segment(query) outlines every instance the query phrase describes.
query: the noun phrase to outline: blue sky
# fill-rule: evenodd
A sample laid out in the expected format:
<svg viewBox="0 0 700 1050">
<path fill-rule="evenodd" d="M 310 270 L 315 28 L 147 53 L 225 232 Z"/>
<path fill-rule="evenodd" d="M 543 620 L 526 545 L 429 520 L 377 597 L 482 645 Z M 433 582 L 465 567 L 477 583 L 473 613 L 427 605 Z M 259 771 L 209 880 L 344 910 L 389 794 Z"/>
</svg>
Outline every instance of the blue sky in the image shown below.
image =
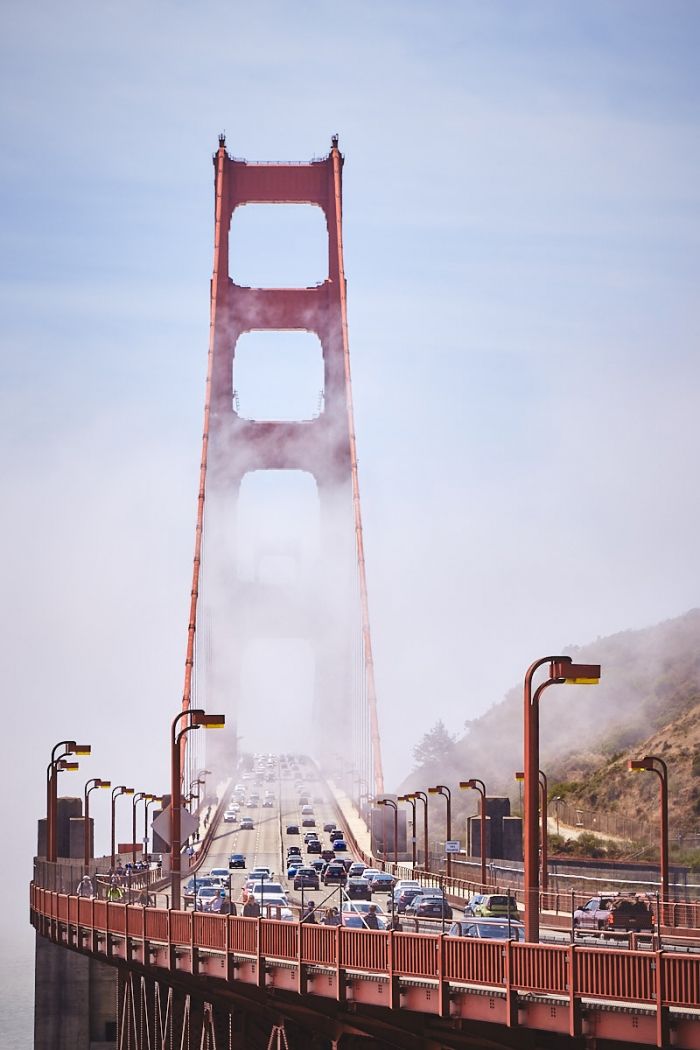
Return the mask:
<svg viewBox="0 0 700 1050">
<path fill-rule="evenodd" d="M 698 5 L 670 3 L 297 3 L 5 4 L 1 58 L 1 434 L 7 510 L 3 518 L 6 689 L 21 709 L 32 708 L 36 749 L 18 760 L 16 775 L 31 818 L 41 810 L 43 757 L 55 741 L 84 727 L 98 754 L 86 774 L 166 779 L 164 724 L 180 694 L 203 394 L 213 230 L 211 153 L 223 128 L 231 153 L 251 159 L 306 159 L 325 152 L 335 131 L 345 154 L 345 238 L 353 374 L 375 655 L 389 778 L 406 773 L 412 744 L 440 716 L 452 730 L 502 696 L 539 652 L 673 616 L 698 603 L 698 286 L 699 270 Z M 31 856 L 31 836 L 24 826 L 17 849 Z M 140 732 L 114 733 L 137 718 Z"/>
</svg>

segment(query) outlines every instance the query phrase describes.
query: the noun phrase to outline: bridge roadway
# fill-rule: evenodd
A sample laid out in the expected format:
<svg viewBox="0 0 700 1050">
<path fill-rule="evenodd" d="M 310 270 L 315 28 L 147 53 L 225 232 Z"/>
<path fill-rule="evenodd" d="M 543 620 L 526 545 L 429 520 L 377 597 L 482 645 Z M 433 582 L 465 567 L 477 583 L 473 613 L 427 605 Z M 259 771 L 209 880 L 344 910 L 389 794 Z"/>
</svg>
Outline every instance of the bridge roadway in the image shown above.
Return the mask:
<svg viewBox="0 0 700 1050">
<path fill-rule="evenodd" d="M 92 955 L 117 968 L 119 977 L 119 1050 L 235 1050 L 266 1047 L 265 1035 L 284 1022 L 291 1049 L 336 1046 L 396 1047 L 407 1050 L 582 1047 L 601 1040 L 607 1046 L 674 1046 L 700 1050 L 700 958 L 658 952 L 477 941 L 424 933 L 390 933 L 142 907 L 59 894 L 33 884 L 31 894 L 32 921 L 40 934 L 67 948 Z M 295 776 L 262 783 L 277 794 L 278 808 L 240 811 L 256 818 L 255 831 L 245 831 L 218 821 L 199 871 L 227 866 L 230 852 L 244 852 L 249 867 L 264 863 L 287 880 L 282 863 L 288 842 L 303 840 L 285 835 L 286 823 L 302 824 Z M 307 766 L 303 786 L 313 801 L 320 838 L 325 820 L 340 822 L 337 807 L 319 776 Z M 240 893 L 246 870 L 234 875 L 234 900 Z M 187 1033 L 175 1041 L 173 1031 Z"/>
</svg>

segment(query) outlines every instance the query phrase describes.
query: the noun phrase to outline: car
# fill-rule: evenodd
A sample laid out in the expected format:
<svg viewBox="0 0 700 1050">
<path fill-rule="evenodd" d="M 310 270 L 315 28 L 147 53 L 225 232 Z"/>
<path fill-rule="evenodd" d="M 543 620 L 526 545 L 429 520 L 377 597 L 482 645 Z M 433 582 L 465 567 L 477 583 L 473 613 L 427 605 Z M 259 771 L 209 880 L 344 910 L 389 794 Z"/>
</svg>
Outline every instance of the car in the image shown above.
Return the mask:
<svg viewBox="0 0 700 1050">
<path fill-rule="evenodd" d="M 290 922 L 294 920 L 294 916 L 287 899 L 284 894 L 265 894 L 263 899 L 259 899 L 258 902 L 261 906 L 261 915 L 264 917 Z"/>
<path fill-rule="evenodd" d="M 479 905 L 483 899 L 484 895 L 480 893 L 474 893 L 467 901 L 464 906 L 464 916 L 468 917 L 476 915 L 475 907 Z"/>
<path fill-rule="evenodd" d="M 315 818 L 306 816 L 302 822 L 302 827 L 308 828 L 309 827 L 315 827 L 316 825 Z"/>
<path fill-rule="evenodd" d="M 260 904 L 264 898 L 280 897 L 284 897 L 285 903 L 289 903 L 281 883 L 267 879 L 254 882 L 248 891 Z"/>
<path fill-rule="evenodd" d="M 406 887 L 402 890 L 395 889 L 394 894 L 394 904 L 397 912 L 401 913 L 405 912 L 406 908 L 416 897 L 421 896 L 421 887 Z"/>
<path fill-rule="evenodd" d="M 421 894 L 415 897 L 411 903 L 406 906 L 405 910 L 405 914 L 418 918 L 444 918 L 451 919 L 454 915 L 451 907 L 445 898 L 441 896 L 430 896 Z"/>
<path fill-rule="evenodd" d="M 254 820 L 250 817 L 243 817 L 240 822 L 239 827 L 241 831 L 248 830 L 254 830 Z"/>
<path fill-rule="evenodd" d="M 313 831 L 309 831 L 304 834 L 304 842 L 308 844 L 312 840 L 318 840 L 318 836 L 317 832 Z"/>
<path fill-rule="evenodd" d="M 374 875 L 381 873 L 379 869 L 368 867 L 366 867 L 362 873 L 361 877 L 367 881 L 368 883 Z"/>
<path fill-rule="evenodd" d="M 321 858 L 318 858 L 313 861 L 309 861 L 309 866 L 318 872 L 322 873 L 326 866 L 326 862 Z"/>
<path fill-rule="evenodd" d="M 195 909 L 199 911 L 210 911 L 214 899 L 218 898 L 220 894 L 219 886 L 209 885 L 210 886 L 198 887 L 195 902 Z"/>
<path fill-rule="evenodd" d="M 524 924 L 518 921 L 507 922 L 500 919 L 472 919 L 459 920 L 453 923 L 448 931 L 448 936 L 455 937 L 466 937 L 490 940 L 508 940 L 525 941 L 525 929 Z"/>
<path fill-rule="evenodd" d="M 257 883 L 264 881 L 272 881 L 273 875 L 272 871 L 267 867 L 254 867 L 249 873 L 245 883 L 245 887 L 248 891 Z"/>
<path fill-rule="evenodd" d="M 356 899 L 371 900 L 372 892 L 367 881 L 359 877 L 348 877 L 345 887 L 345 891 L 348 897 L 352 899 Z"/>
<path fill-rule="evenodd" d="M 300 833 L 299 826 L 295 824 L 290 824 L 286 826 L 286 834 L 291 835 L 299 835 Z"/>
<path fill-rule="evenodd" d="M 348 875 L 351 877 L 361 877 L 367 866 L 363 862 L 357 861 L 353 861 L 350 866 L 348 870 Z"/>
<path fill-rule="evenodd" d="M 341 856 L 335 858 L 336 862 L 344 864 L 345 869 L 347 873 L 352 865 L 353 861 L 352 857 L 348 856 Z"/>
<path fill-rule="evenodd" d="M 233 823 L 237 822 L 238 818 L 237 813 L 227 810 L 224 815 L 224 823 Z"/>
<path fill-rule="evenodd" d="M 264 799 L 262 804 L 264 809 L 265 808 L 273 808 L 274 806 L 274 800 L 270 798 L 265 798 L 267 799 Z"/>
<path fill-rule="evenodd" d="M 224 884 L 228 884 L 229 876 L 229 868 L 216 867 L 211 869 L 208 876 L 217 884 L 220 886 Z"/>
<path fill-rule="evenodd" d="M 322 850 L 322 846 L 319 840 L 313 839 L 308 842 L 307 847 L 307 853 L 312 854 L 321 854 Z"/>
<path fill-rule="evenodd" d="M 394 877 L 388 872 L 378 872 L 370 878 L 365 880 L 368 884 L 372 892 L 386 892 L 391 893 L 394 885 Z"/>
<path fill-rule="evenodd" d="M 302 888 L 311 888 L 316 890 L 320 890 L 320 882 L 318 873 L 312 868 L 299 867 L 294 875 L 293 888 L 296 890 Z"/>
<path fill-rule="evenodd" d="M 301 858 L 301 850 L 300 846 L 292 845 L 287 848 L 287 860 L 292 856 L 297 856 Z"/>
<path fill-rule="evenodd" d="M 323 832 L 333 832 L 337 830 L 336 824 L 332 822 L 328 822 L 323 825 Z"/>
<path fill-rule="evenodd" d="M 188 880 L 188 881 L 183 888 L 183 897 L 193 899 L 200 888 L 213 886 L 214 884 L 213 880 L 208 876 L 194 876 Z"/>
<path fill-rule="evenodd" d="M 516 899 L 512 895 L 502 894 L 485 894 L 479 903 L 475 905 L 474 910 L 475 916 L 483 917 L 498 918 L 506 917 L 510 914 L 511 918 L 519 918 L 519 912 Z"/>
<path fill-rule="evenodd" d="M 323 879 L 324 885 L 335 884 L 344 885 L 347 879 L 347 875 L 344 866 L 338 862 L 330 861 L 323 873 Z"/>
<path fill-rule="evenodd" d="M 301 807 L 308 806 L 311 808 L 309 802 L 309 797 L 303 793 L 299 798 L 299 804 Z M 304 811 L 302 807 L 302 813 Z"/>
<path fill-rule="evenodd" d="M 422 888 L 421 883 L 417 880 L 405 880 L 396 880 L 394 888 L 395 892 L 399 892 L 405 888 Z"/>
<path fill-rule="evenodd" d="M 229 869 L 241 868 L 245 869 L 246 865 L 246 860 L 245 855 L 238 853 L 232 853 L 229 858 Z"/>
<path fill-rule="evenodd" d="M 304 863 L 301 857 L 292 857 L 288 859 L 287 868 L 287 878 L 293 878 L 300 867 L 303 867 Z"/>
<path fill-rule="evenodd" d="M 642 894 L 601 893 L 573 912 L 573 929 L 619 930 L 631 931 L 654 928 L 654 914 L 648 898 Z"/>
<path fill-rule="evenodd" d="M 324 861 L 329 862 L 335 859 L 335 854 L 334 850 L 330 849 L 322 849 L 321 853 L 321 857 L 322 857 Z"/>
<path fill-rule="evenodd" d="M 346 852 L 348 848 L 345 840 L 341 838 L 333 839 L 332 838 L 331 845 L 335 852 Z"/>
<path fill-rule="evenodd" d="M 314 813 L 313 806 L 307 803 L 301 806 L 301 812 L 302 816 L 312 816 Z"/>
<path fill-rule="evenodd" d="M 344 901 L 341 911 L 342 925 L 358 928 L 367 928 L 364 918 L 372 905 L 371 902 L 362 900 Z M 378 904 L 373 906 L 378 919 L 379 924 L 378 928 L 383 930 L 388 928 L 389 922 L 382 908 Z"/>
</svg>

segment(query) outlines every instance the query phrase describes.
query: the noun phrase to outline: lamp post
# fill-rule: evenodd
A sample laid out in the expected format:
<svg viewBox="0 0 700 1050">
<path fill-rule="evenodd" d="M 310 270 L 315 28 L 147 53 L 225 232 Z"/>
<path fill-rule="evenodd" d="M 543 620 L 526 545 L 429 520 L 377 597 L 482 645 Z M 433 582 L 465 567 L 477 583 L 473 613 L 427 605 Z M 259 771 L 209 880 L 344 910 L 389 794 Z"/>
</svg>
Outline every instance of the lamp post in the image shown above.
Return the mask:
<svg viewBox="0 0 700 1050">
<path fill-rule="evenodd" d="M 524 685 L 524 885 L 526 909 L 525 920 L 525 940 L 531 942 L 539 942 L 539 881 L 538 802 L 539 780 L 539 702 L 544 689 L 556 684 L 597 684 L 600 678 L 600 665 L 574 664 L 570 656 L 547 656 L 532 663 L 525 674 Z M 533 696 L 532 685 L 535 672 L 549 663 L 549 677 L 537 687 Z"/>
<path fill-rule="evenodd" d="M 65 752 L 52 760 L 47 767 L 47 797 L 48 801 L 47 822 L 47 859 L 55 862 L 57 858 L 58 846 L 57 821 L 57 776 L 60 771 L 77 771 L 80 763 L 67 761 L 64 756 L 74 752 Z"/>
<path fill-rule="evenodd" d="M 424 870 L 428 871 L 429 845 L 428 820 L 428 797 L 426 792 L 418 790 L 411 793 L 415 799 L 422 801 L 424 808 Z"/>
<path fill-rule="evenodd" d="M 670 895 L 669 864 L 668 804 L 668 768 L 666 762 L 658 756 L 648 755 L 642 759 L 628 761 L 628 771 L 639 772 L 647 771 L 655 773 L 659 778 L 660 826 L 660 860 L 661 898 L 662 902 L 668 902 Z"/>
<path fill-rule="evenodd" d="M 47 807 L 46 830 L 46 854 L 47 860 L 55 862 L 57 858 L 57 783 L 55 774 L 56 762 L 70 755 L 89 756 L 91 752 L 91 746 L 79 744 L 72 740 L 64 740 L 54 745 L 51 754 L 51 758 L 47 771 Z M 73 763 L 60 768 L 73 770 L 79 768 Z M 60 754 L 56 754 L 61 748 L 65 750 Z"/>
<path fill-rule="evenodd" d="M 111 789 L 111 781 L 98 778 L 92 778 L 85 783 L 84 794 L 84 862 L 87 875 L 91 856 L 91 844 L 89 806 L 89 795 L 95 788 Z"/>
<path fill-rule="evenodd" d="M 540 834 L 541 856 L 541 889 L 548 890 L 548 780 L 544 771 L 538 770 L 540 800 L 539 803 L 541 827 Z M 525 776 L 523 771 L 517 771 L 514 778 L 520 782 L 524 782 Z M 557 811 L 557 833 L 559 828 Z"/>
<path fill-rule="evenodd" d="M 134 789 L 121 785 L 112 789 L 111 798 L 111 866 L 113 870 L 115 866 L 116 850 L 116 798 L 122 795 L 134 795 Z"/>
<path fill-rule="evenodd" d="M 137 831 L 136 810 L 136 806 L 139 801 L 149 799 L 153 797 L 151 793 L 141 791 L 134 794 L 132 800 L 132 862 L 134 866 L 136 863 L 136 841 Z"/>
<path fill-rule="evenodd" d="M 406 794 L 404 795 L 397 796 L 398 801 L 408 802 L 412 808 L 412 866 L 414 870 L 416 867 L 416 809 L 415 798 L 413 794 Z"/>
<path fill-rule="evenodd" d="M 397 866 L 398 862 L 398 803 L 392 799 L 385 798 L 377 800 L 378 804 L 382 806 L 389 806 L 393 808 L 394 814 L 394 841 L 393 845 L 394 859 L 394 865 Z M 386 841 L 384 844 L 384 854 L 386 857 Z"/>
<path fill-rule="evenodd" d="M 437 785 L 428 789 L 428 794 L 442 794 L 446 799 L 446 839 L 450 841 L 452 837 L 451 822 L 451 791 L 446 785 Z M 446 874 L 449 880 L 451 876 L 452 866 L 452 861 L 451 854 L 446 853 Z"/>
<path fill-rule="evenodd" d="M 480 795 L 480 848 L 481 870 L 481 883 L 485 889 L 487 882 L 486 875 L 486 790 L 484 782 L 477 778 L 473 778 L 467 781 L 460 782 L 460 789 L 467 790 L 476 790 Z"/>
<path fill-rule="evenodd" d="M 560 833 L 560 805 L 562 801 L 562 797 L 558 795 L 554 796 L 553 800 L 555 804 L 556 826 L 556 833 L 558 837 Z"/>
<path fill-rule="evenodd" d="M 186 733 L 200 728 L 211 729 L 224 727 L 225 715 L 207 715 L 203 709 L 188 708 L 176 715 L 172 722 L 171 731 L 171 817 L 170 821 L 171 835 L 171 908 L 179 911 L 180 903 L 181 856 L 181 817 L 182 795 L 181 766 L 181 745 Z M 178 731 L 178 725 L 181 719 L 190 719 L 188 725 Z"/>
<path fill-rule="evenodd" d="M 148 809 L 151 804 L 154 803 L 162 804 L 163 799 L 162 796 L 148 795 L 145 800 L 144 811 L 144 859 L 148 851 L 148 843 L 149 839 L 148 832 Z"/>
</svg>

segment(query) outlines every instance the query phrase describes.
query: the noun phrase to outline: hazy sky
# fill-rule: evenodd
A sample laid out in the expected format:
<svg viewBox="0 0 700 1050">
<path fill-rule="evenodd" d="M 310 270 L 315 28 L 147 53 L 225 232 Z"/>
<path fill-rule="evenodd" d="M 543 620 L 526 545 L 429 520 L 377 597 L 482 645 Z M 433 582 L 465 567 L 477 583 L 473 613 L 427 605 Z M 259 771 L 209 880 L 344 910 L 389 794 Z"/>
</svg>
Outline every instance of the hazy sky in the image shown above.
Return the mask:
<svg viewBox="0 0 700 1050">
<path fill-rule="evenodd" d="M 344 154 L 345 240 L 356 421 L 381 725 L 389 787 L 408 770 L 411 746 L 440 716 L 454 732 L 517 681 L 532 658 L 562 646 L 678 614 L 698 603 L 698 307 L 700 158 L 698 68 L 700 9 L 696 3 L 595 2 L 331 3 L 40 3 L 5 3 L 1 49 L 2 403 L 5 701 L 5 789 L 22 899 L 50 747 L 63 737 L 87 737 L 95 752 L 74 783 L 96 774 L 149 791 L 167 786 L 167 725 L 181 693 L 206 356 L 213 225 L 211 153 L 223 128 L 230 152 L 248 159 L 306 160 L 326 152 L 336 131 Z M 104 833 L 107 799 L 95 804 Z"/>
</svg>

